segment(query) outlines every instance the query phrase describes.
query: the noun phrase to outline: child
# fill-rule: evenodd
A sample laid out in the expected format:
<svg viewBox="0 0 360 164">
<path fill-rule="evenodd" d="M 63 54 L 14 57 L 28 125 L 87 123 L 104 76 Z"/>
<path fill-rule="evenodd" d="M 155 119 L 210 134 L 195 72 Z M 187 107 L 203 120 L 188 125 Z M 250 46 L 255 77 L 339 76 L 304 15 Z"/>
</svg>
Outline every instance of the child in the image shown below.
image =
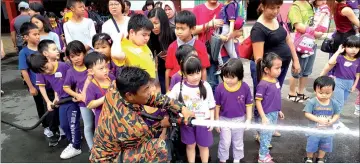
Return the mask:
<svg viewBox="0 0 360 164">
<path fill-rule="evenodd" d="M 194 47 L 190 45 L 186 44 L 185 44 L 178 47 L 175 55 L 176 57 L 177 62 L 180 66 L 181 61 L 183 61 L 187 56 L 192 55 L 197 55 L 197 53 Z M 174 85 L 181 81 L 181 73 L 180 69 L 177 73 L 172 76 L 169 88 L 170 91 L 172 89 Z"/>
<path fill-rule="evenodd" d="M 111 48 L 113 44 L 113 41 L 109 35 L 105 33 L 98 33 L 100 34 L 95 34 L 92 40 L 92 45 L 94 48 L 94 50 L 105 55 L 107 59 L 107 61 L 111 61 L 110 62 L 108 65 L 109 69 L 111 74 L 116 75 L 117 72 L 120 67 L 117 67 L 111 59 Z"/>
<path fill-rule="evenodd" d="M 71 10 L 73 14 L 71 19 L 66 22 L 63 26 L 64 26 L 64 30 L 65 38 L 66 42 L 69 43 L 74 40 L 78 40 L 82 42 L 85 46 L 87 51 L 90 50 L 92 37 L 96 34 L 94 23 L 91 19 L 87 18 L 84 18 L 84 14 L 86 11 L 84 2 L 81 0 L 70 0 L 69 4 Z"/>
<path fill-rule="evenodd" d="M 277 124 L 278 117 L 284 120 L 284 115 L 281 110 L 281 88 L 279 83 L 277 79 L 281 72 L 282 61 L 280 57 L 274 53 L 267 53 L 264 55 L 264 59 L 259 59 L 257 67 L 257 70 L 259 70 L 258 75 L 259 82 L 256 88 L 256 97 L 255 95 L 256 103 L 256 107 L 261 118 L 262 124 Z M 269 154 L 269 150 L 268 145 L 270 144 L 274 130 L 260 130 L 260 146 L 258 163 L 273 163 L 271 155 Z"/>
<path fill-rule="evenodd" d="M 61 51 L 60 40 L 59 36 L 55 33 L 50 30 L 52 29 L 51 27 L 47 20 L 42 16 L 40 15 L 35 15 L 31 18 L 31 22 L 35 24 L 38 28 L 40 33 L 40 40 L 48 39 L 54 41 L 59 51 L 60 49 Z"/>
<path fill-rule="evenodd" d="M 222 120 L 232 122 L 236 122 L 249 124 L 251 123 L 252 113 L 253 100 L 250 89 L 247 83 L 243 82 L 244 72 L 242 63 L 240 59 L 229 59 L 229 61 L 222 66 L 221 75 L 220 75 L 224 82 L 222 84 L 218 85 L 215 91 L 216 108 L 215 113 L 215 120 Z M 244 156 L 244 145 L 243 141 L 244 133 L 244 129 L 216 128 L 216 129 L 220 134 L 220 138 L 218 152 L 218 158 L 220 159 L 220 163 L 226 163 L 226 161 L 229 157 L 229 149 L 232 142 L 233 150 L 234 163 L 239 163 Z"/>
<path fill-rule="evenodd" d="M 355 108 L 354 115 L 359 116 L 360 114 L 360 85 L 359 81 L 360 77 L 360 72 L 359 74 L 360 70 L 360 66 L 358 66 L 357 70 L 358 74 L 357 72 L 356 77 L 355 83 L 356 82 L 358 83 L 357 87 L 358 91 L 358 95 L 355 103 Z M 355 89 L 352 89 L 353 92 Z"/>
<path fill-rule="evenodd" d="M 314 82 L 313 88 L 317 96 L 308 101 L 303 111 L 305 112 L 305 117 L 311 121 L 311 126 L 314 126 L 319 129 L 319 133 L 324 130 L 332 129 L 332 125 L 339 119 L 340 115 L 340 109 L 338 105 L 331 97 L 333 93 L 335 86 L 335 81 L 330 77 L 326 76 L 322 76 L 317 78 Z M 306 148 L 307 156 L 305 159 L 305 163 L 313 163 L 314 152 L 315 154 L 318 150 L 318 156 L 316 162 L 319 163 L 325 163 L 324 157 L 327 152 L 332 152 L 333 136 L 331 135 L 320 134 L 312 133 L 313 134 L 308 134 L 307 139 L 307 144 Z"/>
<path fill-rule="evenodd" d="M 69 96 L 63 89 L 64 80 L 67 72 L 69 68 L 69 65 L 65 63 L 56 61 L 54 62 L 49 61 L 45 56 L 41 55 L 31 55 L 28 59 L 29 67 L 36 73 L 38 73 L 36 77 L 36 84 L 42 88 L 45 88 L 47 84 L 54 90 L 55 98 L 52 103 L 47 97 L 47 95 L 42 92 L 43 96 L 47 103 L 48 109 L 49 111 L 54 110 L 51 106 L 56 102 Z M 60 156 L 61 159 L 68 159 L 81 154 L 81 144 L 80 117 L 80 112 L 79 107 L 76 102 L 71 101 L 60 105 L 59 110 L 59 114 L 60 124 L 61 128 L 65 131 L 66 137 L 70 143 L 62 152 Z"/>
<path fill-rule="evenodd" d="M 202 67 L 200 59 L 194 55 L 190 55 L 180 63 L 182 76 L 181 82 L 177 83 L 169 94 L 170 98 L 178 99 L 179 101 L 184 103 L 189 109 L 189 110 L 193 111 L 197 119 L 214 120 L 214 116 L 215 102 L 213 95 L 212 89 L 209 83 L 201 80 L 202 75 L 201 74 Z M 186 148 L 187 158 L 189 163 L 195 163 L 195 148 L 197 144 L 200 151 L 201 160 L 204 164 L 208 162 L 209 154 L 209 147 L 213 144 L 212 127 L 190 127 L 186 125 L 182 125 L 180 129 L 181 137 L 182 142 L 187 145 Z"/>
<path fill-rule="evenodd" d="M 101 113 L 102 105 L 104 102 L 105 98 L 105 94 L 115 78 L 110 73 L 109 75 L 109 70 L 107 65 L 107 61 L 105 55 L 102 54 L 97 52 L 93 52 L 89 54 L 84 58 L 84 63 L 86 67 L 88 70 L 89 75 L 93 77 L 91 81 L 86 90 L 86 102 L 85 100 L 88 109 L 93 109 L 93 110 L 95 117 L 95 129 L 97 126 L 100 113 Z"/>
<path fill-rule="evenodd" d="M 76 40 L 69 43 L 66 48 L 66 57 L 72 62 L 72 67 L 67 71 L 65 79 L 63 88 L 65 92 L 76 99 L 80 108 L 81 114 L 84 124 L 84 133 L 87 144 L 90 150 L 93 144 L 93 134 L 94 130 L 93 129 L 94 123 L 93 118 L 93 114 L 90 109 L 86 108 L 85 101 L 85 96 L 84 85 L 86 80 L 88 76 L 88 72 L 84 64 L 84 58 L 86 54 L 86 50 L 84 45 L 79 41 Z"/>
<path fill-rule="evenodd" d="M 121 43 L 122 50 L 126 55 L 124 60 L 118 60 L 114 58 L 112 59 L 117 67 L 120 67 L 124 65 L 129 66 L 134 66 L 139 67 L 143 69 L 149 73 L 151 78 L 156 79 L 156 72 L 155 59 L 151 51 L 147 45 L 148 40 L 149 41 L 151 30 L 153 29 L 153 25 L 149 19 L 145 16 L 141 14 L 136 14 L 130 18 L 128 26 L 128 37 L 123 39 Z"/>
<path fill-rule="evenodd" d="M 168 90 L 170 79 L 175 74 L 181 69 L 176 58 L 175 54 L 178 47 L 184 44 L 190 45 L 194 47 L 198 53 L 199 58 L 201 61 L 202 66 L 201 73 L 202 77 L 201 79 L 205 81 L 207 78 L 206 70 L 210 65 L 210 63 L 205 44 L 195 38 L 192 34 L 196 27 L 196 18 L 194 14 L 189 11 L 185 10 L 176 14 L 175 19 L 175 24 L 176 26 L 175 33 L 178 39 L 168 46 L 168 52 L 165 63 L 166 70 L 165 75 L 165 86 Z"/>
<path fill-rule="evenodd" d="M 325 33 L 329 27 L 330 15 L 330 10 L 327 4 L 326 5 L 326 0 L 315 0 L 313 3 L 314 8 L 315 10 L 314 19 L 314 23 L 315 31 Z"/>
<path fill-rule="evenodd" d="M 333 75 L 336 77 L 335 81 L 336 85 L 333 97 L 337 103 L 338 103 L 341 111 L 351 91 L 351 89 L 356 87 L 358 82 L 354 83 L 354 81 L 356 78 L 356 73 L 360 73 L 357 68 L 360 66 L 360 41 L 357 36 L 353 35 L 345 39 L 345 40 L 342 46 L 339 46 L 339 48 L 331 58 L 325 67 L 320 75 L 323 76 L 327 74 L 334 67 L 334 71 Z"/>
</svg>

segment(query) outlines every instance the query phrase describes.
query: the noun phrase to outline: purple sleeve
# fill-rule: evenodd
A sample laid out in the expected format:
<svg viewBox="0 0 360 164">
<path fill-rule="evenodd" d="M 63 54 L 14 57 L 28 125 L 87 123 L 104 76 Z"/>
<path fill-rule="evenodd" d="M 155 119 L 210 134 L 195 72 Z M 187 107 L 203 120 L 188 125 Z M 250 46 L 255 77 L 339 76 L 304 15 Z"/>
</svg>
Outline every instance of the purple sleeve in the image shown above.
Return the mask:
<svg viewBox="0 0 360 164">
<path fill-rule="evenodd" d="M 74 85 L 75 83 L 73 76 L 70 69 L 69 69 L 66 74 L 65 80 L 63 86 L 66 87 L 64 86 L 69 87 L 70 87 Z"/>
<path fill-rule="evenodd" d="M 116 80 L 116 78 L 113 74 L 109 73 L 109 77 L 111 81 L 111 82 L 115 80 Z"/>
<path fill-rule="evenodd" d="M 96 88 L 92 87 L 95 85 L 92 83 L 90 83 L 86 91 L 86 97 L 85 104 L 88 105 L 92 100 L 96 100 L 96 91 L 95 93 Z"/>
<path fill-rule="evenodd" d="M 245 101 L 246 105 L 251 104 L 253 104 L 253 97 L 251 93 L 251 91 L 248 85 L 246 85 L 246 90 L 245 88 L 246 96 L 246 103 Z"/>
<path fill-rule="evenodd" d="M 221 84 L 217 86 L 215 90 L 215 95 L 214 96 L 216 104 L 217 105 L 219 105 L 220 107 L 221 103 L 221 88 L 220 87 L 224 84 Z"/>
<path fill-rule="evenodd" d="M 173 90 L 172 89 L 176 83 L 176 78 L 174 77 L 175 78 L 171 78 L 170 85 L 169 86 L 169 90 Z"/>
<path fill-rule="evenodd" d="M 230 20 L 235 20 L 236 18 L 236 11 L 237 5 L 235 3 L 232 3 L 228 4 L 228 5 L 226 9 L 226 13 L 229 21 Z"/>
<path fill-rule="evenodd" d="M 46 81 L 44 75 L 42 74 L 36 74 L 36 85 L 41 86 L 45 86 L 46 85 Z"/>
<path fill-rule="evenodd" d="M 360 73 L 360 59 L 358 59 L 358 66 L 356 72 L 356 73 Z"/>
<path fill-rule="evenodd" d="M 340 55 L 336 58 L 336 65 L 342 65 L 343 62 L 344 64 L 344 56 Z"/>
<path fill-rule="evenodd" d="M 266 88 L 266 86 L 260 83 L 256 88 L 256 94 L 255 99 L 260 100 L 262 100 L 265 94 Z"/>
</svg>

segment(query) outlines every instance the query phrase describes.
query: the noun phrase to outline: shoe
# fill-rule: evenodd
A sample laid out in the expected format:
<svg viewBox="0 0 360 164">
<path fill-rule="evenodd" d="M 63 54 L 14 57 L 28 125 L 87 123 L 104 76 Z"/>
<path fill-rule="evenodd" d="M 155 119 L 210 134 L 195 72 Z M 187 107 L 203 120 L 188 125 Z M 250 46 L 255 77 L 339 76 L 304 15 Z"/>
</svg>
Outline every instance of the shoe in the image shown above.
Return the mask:
<svg viewBox="0 0 360 164">
<path fill-rule="evenodd" d="M 5 94 L 4 93 L 3 89 L 2 91 L 1 89 L 1 95 Z"/>
<path fill-rule="evenodd" d="M 260 136 L 257 134 L 256 133 L 255 139 L 259 144 L 260 142 Z M 273 147 L 272 144 L 269 144 L 268 147 L 270 149 Z"/>
<path fill-rule="evenodd" d="M 281 137 L 281 133 L 277 131 L 275 131 L 272 136 L 275 137 Z"/>
<path fill-rule="evenodd" d="M 49 143 L 49 147 L 53 147 L 57 146 L 61 138 L 59 135 L 56 134 L 54 135 L 53 136 L 48 138 Z"/>
<path fill-rule="evenodd" d="M 276 163 L 271 159 L 273 159 L 270 154 L 267 154 L 265 158 L 262 160 L 260 158 L 258 159 L 258 163 Z"/>
<path fill-rule="evenodd" d="M 309 157 L 305 157 L 304 159 L 305 163 L 313 163 L 313 159 Z"/>
<path fill-rule="evenodd" d="M 72 144 L 69 144 L 62 152 L 60 156 L 61 159 L 68 159 L 76 156 L 81 154 L 82 150 L 81 152 L 81 149 L 75 149 Z"/>
<path fill-rule="evenodd" d="M 51 131 L 50 131 L 49 127 L 45 127 L 47 128 L 44 128 L 44 135 L 48 137 L 49 138 L 54 136 L 53 132 Z"/>
</svg>

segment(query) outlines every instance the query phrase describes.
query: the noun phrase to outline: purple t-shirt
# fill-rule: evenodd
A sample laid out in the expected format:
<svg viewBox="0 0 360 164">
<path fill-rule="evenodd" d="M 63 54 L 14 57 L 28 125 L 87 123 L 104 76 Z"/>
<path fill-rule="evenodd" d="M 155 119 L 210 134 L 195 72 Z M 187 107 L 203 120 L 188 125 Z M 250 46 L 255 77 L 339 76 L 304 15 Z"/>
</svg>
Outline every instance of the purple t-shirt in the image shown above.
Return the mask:
<svg viewBox="0 0 360 164">
<path fill-rule="evenodd" d="M 80 69 L 73 67 L 71 67 L 67 72 L 63 87 L 68 87 L 72 89 L 77 93 L 81 93 L 84 86 L 84 84 L 87 78 L 88 70 L 87 72 L 86 68 L 84 69 Z M 86 107 L 84 102 L 79 102 L 81 103 L 78 103 L 80 107 Z"/>
<path fill-rule="evenodd" d="M 241 82 L 240 88 L 234 91 L 229 91 L 229 90 L 225 83 L 219 84 L 216 89 L 215 92 L 215 97 L 216 105 L 220 106 L 220 116 L 223 116 L 229 118 L 241 117 L 245 115 L 246 113 L 246 106 L 250 106 L 253 105 L 253 100 L 250 89 L 247 83 L 243 82 Z"/>
<path fill-rule="evenodd" d="M 272 81 L 263 79 L 263 80 L 260 81 L 256 88 L 256 94 L 255 99 L 257 100 L 261 100 L 261 103 L 265 114 L 272 112 L 279 111 L 281 110 L 281 88 L 280 83 L 276 80 L 277 81 Z"/>
<path fill-rule="evenodd" d="M 160 109 L 157 110 L 153 113 L 149 114 L 152 116 L 156 117 L 160 116 L 163 117 L 167 114 L 166 110 Z M 145 118 L 143 118 L 143 119 L 148 126 L 152 126 L 153 124 L 157 122 L 157 121 Z"/>
<path fill-rule="evenodd" d="M 109 86 L 102 86 L 100 90 L 100 86 L 98 86 L 95 80 L 91 80 L 93 81 L 88 85 L 88 87 L 86 91 L 86 99 L 85 101 L 86 105 L 89 105 L 91 101 L 96 100 L 104 96 L 105 96 L 106 93 Z M 94 108 L 95 116 L 95 127 L 97 127 L 98 120 L 102 109 L 102 105 L 100 105 L 100 106 L 95 109 Z M 110 74 L 109 75 L 109 79 L 110 77 L 111 82 L 116 78 Z"/>
<path fill-rule="evenodd" d="M 170 91 L 175 85 L 176 84 L 178 83 L 181 82 L 181 75 L 178 71 L 178 73 L 175 73 L 171 78 L 169 89 Z"/>
<path fill-rule="evenodd" d="M 358 9 L 358 6 L 360 2 L 360 0 L 346 0 L 346 4 L 353 9 Z"/>
<path fill-rule="evenodd" d="M 231 20 L 235 21 L 237 17 L 238 14 L 237 13 L 238 4 L 236 2 L 232 2 L 228 4 L 223 6 L 220 16 L 221 16 L 221 19 L 223 19 L 225 24 L 230 24 L 229 20 L 230 21 Z M 224 11 L 225 10 L 227 11 Z"/>
<path fill-rule="evenodd" d="M 70 96 L 63 90 L 63 86 L 67 72 L 70 67 L 68 64 L 61 62 L 56 62 L 55 66 L 54 67 L 54 73 L 52 74 L 36 74 L 36 85 L 41 86 L 46 86 L 46 84 L 50 84 L 51 88 L 57 93 L 59 98 L 63 98 L 68 97 Z"/>
<path fill-rule="evenodd" d="M 350 60 L 346 59 L 346 57 L 342 55 L 339 55 L 336 60 L 336 65 L 334 71 L 334 76 L 337 78 L 352 80 L 354 80 L 356 79 L 356 75 L 357 69 L 360 64 L 360 59 L 352 60 Z"/>
</svg>

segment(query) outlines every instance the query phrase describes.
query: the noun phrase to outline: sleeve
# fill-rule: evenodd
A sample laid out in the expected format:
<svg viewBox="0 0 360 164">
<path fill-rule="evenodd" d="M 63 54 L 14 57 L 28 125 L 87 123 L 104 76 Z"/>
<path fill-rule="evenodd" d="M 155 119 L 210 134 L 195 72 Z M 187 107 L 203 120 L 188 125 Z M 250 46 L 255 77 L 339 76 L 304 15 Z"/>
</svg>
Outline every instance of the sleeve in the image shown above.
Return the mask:
<svg viewBox="0 0 360 164">
<path fill-rule="evenodd" d="M 75 83 L 73 76 L 70 71 L 72 70 L 68 70 L 66 74 L 65 80 L 64 81 L 63 88 L 71 88 Z"/>
<path fill-rule="evenodd" d="M 320 7 L 320 11 L 323 13 L 330 14 L 330 10 L 328 6 L 326 5 L 324 5 Z"/>
<path fill-rule="evenodd" d="M 173 90 L 172 89 L 176 84 L 176 78 L 175 80 L 174 75 L 171 79 L 169 87 L 169 90 Z"/>
<path fill-rule="evenodd" d="M 36 85 L 39 86 L 46 86 L 46 80 L 43 74 L 36 74 Z"/>
<path fill-rule="evenodd" d="M 94 22 L 90 19 L 89 20 L 90 23 L 89 24 L 90 28 L 89 26 L 90 34 L 90 38 L 89 43 L 88 43 L 91 48 L 92 46 L 92 39 L 93 37 L 96 33 Z"/>
<path fill-rule="evenodd" d="M 294 4 L 290 7 L 288 15 L 289 22 L 290 21 L 292 26 L 295 26 L 293 25 L 297 23 L 301 23 L 303 22 L 302 17 L 301 11 L 298 5 Z"/>
<path fill-rule="evenodd" d="M 341 110 L 339 105 L 333 101 L 333 106 L 334 114 L 341 114 Z"/>
<path fill-rule="evenodd" d="M 261 42 L 265 42 L 266 38 L 266 35 L 265 34 L 259 25 L 255 24 L 251 30 L 251 34 L 250 35 L 252 43 Z"/>
<path fill-rule="evenodd" d="M 184 106 L 184 104 L 176 100 L 172 99 L 168 96 L 167 95 L 163 95 L 160 93 L 159 93 L 155 95 L 151 95 L 149 100 L 148 101 L 145 105 L 152 106 L 150 107 L 155 107 L 169 110 L 176 111 L 180 112 L 181 110 Z"/>
<path fill-rule="evenodd" d="M 204 81 L 204 85 L 206 89 L 207 95 L 206 97 L 209 109 L 211 110 L 215 109 L 216 104 L 213 93 L 212 89 L 209 83 L 205 82 Z"/>
<path fill-rule="evenodd" d="M 255 99 L 258 100 L 262 101 L 267 89 L 267 87 L 265 85 L 259 84 L 258 85 L 256 88 L 256 92 Z"/>
<path fill-rule="evenodd" d="M 222 83 L 218 85 L 215 90 L 215 96 L 214 94 L 215 101 L 217 106 L 221 106 L 221 88 L 220 88 L 223 84 Z"/>
<path fill-rule="evenodd" d="M 169 46 L 165 62 L 165 65 L 166 69 L 173 69 L 174 67 L 174 62 L 176 62 L 176 56 L 175 58 L 176 48 L 174 42 Z"/>
<path fill-rule="evenodd" d="M 229 21 L 235 21 L 236 17 L 236 11 L 237 5 L 235 3 L 237 2 L 232 3 L 228 4 L 228 6 L 226 8 L 226 14 Z"/>
<path fill-rule="evenodd" d="M 358 58 L 358 66 L 356 72 L 358 74 L 360 74 L 360 60 Z M 359 81 L 359 83 L 360 83 L 360 82 Z"/>
<path fill-rule="evenodd" d="M 198 40 L 195 41 L 199 44 L 196 45 L 200 48 L 197 51 L 199 56 L 200 62 L 201 60 L 202 68 L 206 68 L 210 67 L 210 62 L 209 58 L 205 44 Z"/>
<path fill-rule="evenodd" d="M 18 61 L 19 65 L 19 67 L 18 65 L 19 70 L 27 70 L 29 68 L 27 62 L 26 55 L 24 51 L 26 50 L 24 49 L 22 49 L 19 53 Z"/>
<path fill-rule="evenodd" d="M 55 32 L 50 32 L 53 37 L 53 41 L 54 41 L 59 51 L 60 49 L 61 51 L 60 39 L 58 35 L 59 34 L 53 33 Z"/>
<path fill-rule="evenodd" d="M 11 20 L 10 25 L 10 32 L 15 32 L 15 27 L 14 26 L 15 22 L 15 18 Z"/>
<path fill-rule="evenodd" d="M 69 22 L 65 22 L 67 23 L 64 23 L 63 27 L 64 31 L 65 39 L 67 43 L 69 43 L 74 40 L 72 39 L 70 34 L 68 30 L 68 26 Z"/>
<path fill-rule="evenodd" d="M 96 92 L 94 91 L 95 89 L 93 88 L 91 83 L 90 83 L 86 91 L 86 96 L 85 103 L 87 107 L 91 102 L 91 101 L 96 100 Z"/>
<path fill-rule="evenodd" d="M 341 55 L 339 55 L 336 59 L 336 64 L 339 64 L 343 63 L 344 59 L 345 58 Z"/>
<path fill-rule="evenodd" d="M 311 99 L 311 100 L 307 102 L 303 110 L 305 113 L 312 113 L 314 109 L 315 104 L 313 100 L 315 99 Z"/>
<path fill-rule="evenodd" d="M 251 91 L 248 85 L 246 85 L 246 89 L 245 90 L 247 94 L 246 95 L 246 101 L 245 99 L 246 106 L 253 106 L 253 97 L 251 93 Z"/>
</svg>

